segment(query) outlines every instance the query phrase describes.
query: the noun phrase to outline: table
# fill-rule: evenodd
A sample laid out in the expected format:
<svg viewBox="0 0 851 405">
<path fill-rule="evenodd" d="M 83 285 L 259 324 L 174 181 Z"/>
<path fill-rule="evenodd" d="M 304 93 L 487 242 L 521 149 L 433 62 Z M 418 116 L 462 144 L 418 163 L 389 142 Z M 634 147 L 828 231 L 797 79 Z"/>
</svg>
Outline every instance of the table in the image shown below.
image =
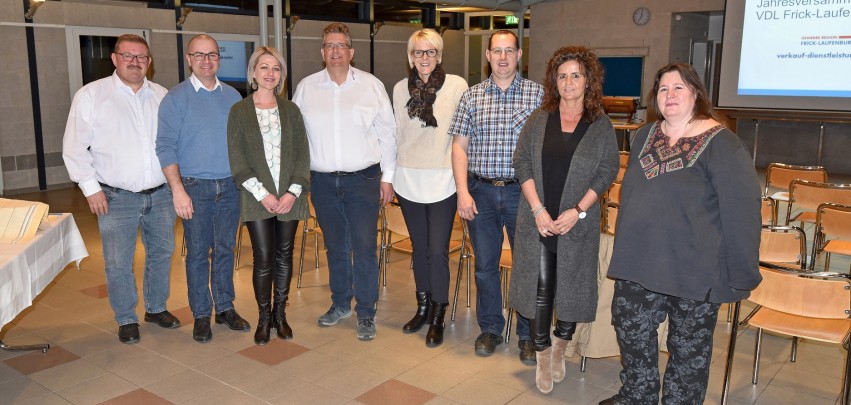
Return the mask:
<svg viewBox="0 0 851 405">
<path fill-rule="evenodd" d="M 61 214 L 49 214 L 47 220 L 40 225 L 40 229 L 29 243 L 0 245 L 0 329 L 31 305 L 33 301 L 69 263 L 74 262 L 78 268 L 81 260 L 89 255 L 82 237 L 72 215 L 68 213 Z M 24 347 L 11 348 L 0 341 L 0 347 L 7 350 L 14 349 L 20 350 Z M 36 347 L 26 347 L 28 349 L 38 348 L 46 352 L 48 345 L 40 345 Z"/>
<path fill-rule="evenodd" d="M 566 356 L 571 357 L 577 353 L 583 357 L 581 367 L 584 372 L 584 362 L 587 357 L 596 358 L 611 357 L 620 355 L 614 328 L 612 324 L 611 307 L 614 291 L 614 280 L 606 277 L 611 259 L 614 242 L 614 236 L 604 233 L 600 234 L 600 246 L 598 262 L 598 300 L 596 320 L 590 323 L 578 323 L 573 340 L 569 341 L 566 351 Z M 660 351 L 667 351 L 667 319 L 659 326 L 658 333 Z"/>
</svg>

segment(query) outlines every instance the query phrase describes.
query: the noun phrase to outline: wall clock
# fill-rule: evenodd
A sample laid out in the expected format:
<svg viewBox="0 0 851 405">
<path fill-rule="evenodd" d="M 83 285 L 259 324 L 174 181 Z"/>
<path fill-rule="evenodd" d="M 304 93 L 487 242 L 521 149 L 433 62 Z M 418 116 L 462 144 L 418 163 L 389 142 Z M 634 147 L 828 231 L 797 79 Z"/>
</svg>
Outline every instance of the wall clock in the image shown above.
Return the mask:
<svg viewBox="0 0 851 405">
<path fill-rule="evenodd" d="M 638 7 L 633 13 L 633 22 L 637 25 L 641 26 L 645 25 L 649 22 L 651 17 L 651 13 L 649 9 L 645 7 Z"/>
</svg>

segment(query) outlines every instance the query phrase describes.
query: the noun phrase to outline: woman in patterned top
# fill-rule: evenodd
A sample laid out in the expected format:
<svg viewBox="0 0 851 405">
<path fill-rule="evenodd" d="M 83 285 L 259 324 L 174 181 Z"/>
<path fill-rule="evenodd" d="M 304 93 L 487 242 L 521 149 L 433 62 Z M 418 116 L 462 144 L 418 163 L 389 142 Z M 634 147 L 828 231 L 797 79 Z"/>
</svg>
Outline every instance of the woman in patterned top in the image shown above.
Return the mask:
<svg viewBox="0 0 851 405">
<path fill-rule="evenodd" d="M 623 182 L 614 249 L 608 275 L 616 280 L 612 311 L 623 367 L 620 377 L 623 385 L 619 393 L 599 404 L 658 404 L 659 390 L 657 327 L 667 316 L 669 321 L 668 347 L 670 356 L 665 373 L 662 404 L 701 404 L 704 400 L 709 374 L 714 329 L 720 304 L 745 299 L 761 280 L 758 270 L 758 252 L 760 236 L 760 189 L 750 154 L 735 134 L 723 126 L 712 109 L 705 89 L 695 70 L 689 64 L 670 64 L 656 73 L 650 104 L 659 120 L 639 130 L 633 144 L 633 150 Z"/>
<path fill-rule="evenodd" d="M 261 47 L 249 58 L 248 75 L 253 94 L 234 105 L 230 112 L 228 124 L 228 143 L 230 163 L 234 181 L 241 190 L 242 218 L 248 228 L 254 256 L 253 284 L 259 311 L 259 319 L 254 338 L 256 344 L 261 345 L 268 343 L 272 326 L 281 339 L 292 339 L 292 331 L 287 322 L 285 311 L 292 274 L 294 240 L 299 221 L 308 217 L 309 153 L 305 127 L 300 110 L 295 104 L 280 96 L 286 75 L 286 65 L 280 53 L 275 48 Z"/>
</svg>

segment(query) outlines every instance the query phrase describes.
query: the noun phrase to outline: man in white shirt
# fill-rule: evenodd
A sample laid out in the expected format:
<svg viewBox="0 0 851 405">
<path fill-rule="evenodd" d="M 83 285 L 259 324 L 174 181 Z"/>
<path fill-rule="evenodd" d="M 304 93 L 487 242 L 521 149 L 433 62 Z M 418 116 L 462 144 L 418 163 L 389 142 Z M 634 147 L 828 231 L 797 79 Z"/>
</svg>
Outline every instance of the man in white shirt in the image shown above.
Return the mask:
<svg viewBox="0 0 851 405">
<path fill-rule="evenodd" d="M 319 223 L 325 233 L 332 303 L 329 310 L 317 320 L 320 327 L 328 327 L 351 315 L 351 299 L 355 298 L 358 321 L 357 336 L 360 340 L 372 340 L 376 333 L 374 320 L 378 295 L 379 268 L 376 247 L 379 200 L 382 205 L 393 198 L 392 180 L 394 173 L 396 152 L 394 116 L 388 95 L 382 82 L 370 74 L 350 66 L 354 53 L 348 26 L 335 22 L 324 28 L 321 52 L 326 68 L 303 79 L 297 87 L 293 100 L 301 109 L 308 135 L 311 161 L 311 196 Z"/>
<path fill-rule="evenodd" d="M 147 81 L 146 74 L 152 60 L 146 40 L 138 35 L 126 34 L 119 37 L 111 57 L 116 69 L 112 76 L 95 81 L 81 88 L 73 99 L 63 140 L 63 157 L 71 179 L 79 184 L 92 212 L 97 215 L 102 242 L 105 272 L 110 303 L 119 327 L 118 338 L 123 343 L 139 342 L 138 318 L 135 309 L 138 299 L 133 267 L 137 233 L 140 227 L 143 246 L 146 252 L 144 282 L 145 320 L 167 328 L 178 328 L 180 321 L 165 309 L 170 285 L 170 263 L 174 248 L 174 224 L 176 216 L 172 203 L 172 198 L 155 151 L 158 107 L 167 91 L 163 86 Z"/>
</svg>

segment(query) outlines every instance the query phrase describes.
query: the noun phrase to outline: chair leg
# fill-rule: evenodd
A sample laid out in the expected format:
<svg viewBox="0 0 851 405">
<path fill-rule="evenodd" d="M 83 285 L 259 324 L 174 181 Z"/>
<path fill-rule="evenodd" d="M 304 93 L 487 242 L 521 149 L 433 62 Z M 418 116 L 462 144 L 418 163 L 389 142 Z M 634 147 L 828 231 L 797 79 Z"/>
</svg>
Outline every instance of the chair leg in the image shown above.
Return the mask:
<svg viewBox="0 0 851 405">
<path fill-rule="evenodd" d="M 830 261 L 831 253 L 829 252 L 825 252 L 825 264 L 824 271 L 829 272 L 830 270 Z"/>
<path fill-rule="evenodd" d="M 733 322 L 731 322 L 731 330 L 728 348 L 728 353 L 726 361 L 723 387 L 721 399 L 721 404 L 726 405 L 728 400 L 732 368 L 739 322 L 738 321 L 740 309 L 740 302 L 733 303 Z"/>
<path fill-rule="evenodd" d="M 790 361 L 792 362 L 796 362 L 797 352 L 798 341 L 798 337 L 794 336 L 793 335 L 792 340 L 791 358 Z"/>
<path fill-rule="evenodd" d="M 244 222 L 240 222 L 238 229 L 237 236 L 236 253 L 235 255 L 234 270 L 238 269 L 241 256 L 242 239 L 243 235 L 243 230 L 245 226 Z"/>
<path fill-rule="evenodd" d="M 464 245 L 462 246 L 461 255 L 459 255 L 459 261 L 456 279 L 455 292 L 452 305 L 451 314 L 451 320 L 454 321 L 456 317 L 456 311 L 458 299 L 458 295 L 460 290 L 461 277 L 462 279 L 464 261 L 470 259 L 465 257 Z"/>
<path fill-rule="evenodd" d="M 297 280 L 297 288 L 301 288 L 302 284 L 302 276 L 303 272 L 304 258 L 306 239 L 308 235 L 307 223 L 306 220 L 303 224 L 305 228 L 303 230 L 301 243 L 299 264 L 299 268 Z"/>
<path fill-rule="evenodd" d="M 512 323 L 512 319 L 514 314 L 514 310 L 510 308 L 509 308 L 508 312 L 508 316 L 505 334 L 505 343 L 508 344 L 510 340 L 511 331 Z"/>
<path fill-rule="evenodd" d="M 508 294 L 507 285 L 507 280 L 508 278 L 506 274 L 507 270 L 503 267 L 499 268 L 500 273 L 502 288 L 501 294 L 503 309 L 507 309 L 507 298 Z"/>
<path fill-rule="evenodd" d="M 587 357 L 583 356 L 581 356 L 580 369 L 581 372 L 585 372 L 586 370 L 586 363 Z"/>
<path fill-rule="evenodd" d="M 763 329 L 759 328 L 757 331 L 757 336 L 755 344 L 754 360 L 753 369 L 752 384 L 757 385 L 758 381 L 759 361 L 761 352 L 761 342 L 763 333 Z"/>
<path fill-rule="evenodd" d="M 851 357 L 848 350 L 846 350 L 845 368 L 843 385 L 843 389 L 842 393 L 840 397 L 840 405 L 851 405 Z"/>
<path fill-rule="evenodd" d="M 731 303 L 729 304 L 728 305 L 727 318 L 727 322 L 730 323 L 731 323 L 732 317 L 732 310 L 733 304 Z"/>
</svg>

